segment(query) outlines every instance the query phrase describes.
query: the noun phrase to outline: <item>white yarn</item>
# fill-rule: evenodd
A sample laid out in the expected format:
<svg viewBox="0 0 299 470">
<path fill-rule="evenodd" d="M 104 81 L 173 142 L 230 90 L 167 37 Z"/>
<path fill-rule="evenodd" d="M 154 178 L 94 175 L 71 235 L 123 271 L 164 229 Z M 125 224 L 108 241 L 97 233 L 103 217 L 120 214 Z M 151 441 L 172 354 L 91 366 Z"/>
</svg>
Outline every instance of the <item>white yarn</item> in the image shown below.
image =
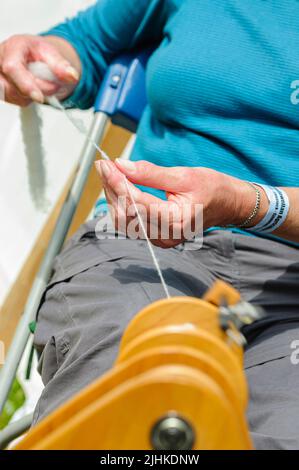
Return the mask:
<svg viewBox="0 0 299 470">
<path fill-rule="evenodd" d="M 42 120 L 38 110 L 38 106 L 34 103 L 29 106 L 20 110 L 21 129 L 24 146 L 24 150 L 27 162 L 28 179 L 29 189 L 32 201 L 35 207 L 42 212 L 46 212 L 49 207 L 49 202 L 46 196 L 47 186 L 45 158 L 45 150 L 42 141 Z M 51 81 L 58 81 L 47 65 L 41 62 L 33 62 L 28 65 L 28 70 L 35 76 L 41 79 Z"/>
<path fill-rule="evenodd" d="M 27 162 L 28 185 L 32 201 L 37 210 L 42 212 L 46 212 L 49 206 L 49 202 L 46 196 L 47 188 L 47 184 L 45 160 L 45 151 L 42 142 L 42 120 L 39 114 L 37 104 L 33 104 L 25 108 L 21 108 L 20 112 L 21 128 L 25 154 Z"/>
<path fill-rule="evenodd" d="M 80 119 L 76 118 L 69 113 L 63 106 L 56 96 L 53 95 L 47 99 L 50 105 L 57 109 L 61 110 L 74 127 L 82 134 L 83 134 L 88 141 L 94 146 L 104 160 L 110 160 L 110 159 L 106 153 L 98 146 L 94 140 L 90 138 L 88 131 L 85 126 L 83 121 Z"/>
<path fill-rule="evenodd" d="M 142 218 L 139 210 L 128 183 L 128 181 L 126 177 L 124 177 L 126 186 L 133 204 L 134 209 L 136 213 L 138 220 L 144 236 L 146 240 L 154 265 L 156 269 L 166 296 L 168 299 L 171 297 L 161 269 L 159 263 L 158 259 L 154 251 L 153 245 L 151 243 L 147 234 L 147 232 Z"/>
<path fill-rule="evenodd" d="M 27 67 L 30 72 L 37 78 L 41 80 L 49 81 L 50 82 L 59 83 L 59 81 L 46 64 L 43 62 L 35 61 L 37 62 L 33 62 L 29 63 Z"/>
</svg>

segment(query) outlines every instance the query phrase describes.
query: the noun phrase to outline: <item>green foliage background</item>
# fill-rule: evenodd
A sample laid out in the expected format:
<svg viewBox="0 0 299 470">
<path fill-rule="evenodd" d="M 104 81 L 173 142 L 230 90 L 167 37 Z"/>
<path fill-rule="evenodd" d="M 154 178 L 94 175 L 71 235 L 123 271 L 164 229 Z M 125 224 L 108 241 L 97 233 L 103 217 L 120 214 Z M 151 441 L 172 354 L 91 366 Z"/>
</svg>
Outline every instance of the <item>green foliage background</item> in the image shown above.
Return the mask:
<svg viewBox="0 0 299 470">
<path fill-rule="evenodd" d="M 14 382 L 7 401 L 4 408 L 3 412 L 0 416 L 0 430 L 4 428 L 9 422 L 13 416 L 16 411 L 24 404 L 26 398 L 23 389 L 17 379 Z"/>
</svg>

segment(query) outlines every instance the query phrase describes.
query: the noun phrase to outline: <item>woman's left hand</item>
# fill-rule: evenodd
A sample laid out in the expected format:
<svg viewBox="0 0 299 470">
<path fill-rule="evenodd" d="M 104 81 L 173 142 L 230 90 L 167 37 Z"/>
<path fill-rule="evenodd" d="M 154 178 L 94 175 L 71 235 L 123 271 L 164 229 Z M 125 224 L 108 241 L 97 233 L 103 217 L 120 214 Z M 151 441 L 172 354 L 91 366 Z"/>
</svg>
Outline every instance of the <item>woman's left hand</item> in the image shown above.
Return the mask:
<svg viewBox="0 0 299 470">
<path fill-rule="evenodd" d="M 137 228 L 136 212 L 131 200 L 133 196 L 143 220 L 149 237 L 154 245 L 164 248 L 174 247 L 186 239 L 201 235 L 201 231 L 213 226 L 221 226 L 229 224 L 237 224 L 245 220 L 252 210 L 255 204 L 255 191 L 245 182 L 219 172 L 207 168 L 175 167 L 161 167 L 145 161 L 134 162 L 118 159 L 115 163 L 106 161 L 97 162 L 96 166 L 102 177 L 107 201 L 112 210 L 116 228 L 121 228 L 130 236 L 130 224 L 135 223 L 134 227 Z M 167 197 L 167 201 L 162 200 L 135 187 L 134 184 L 165 190 Z"/>
</svg>

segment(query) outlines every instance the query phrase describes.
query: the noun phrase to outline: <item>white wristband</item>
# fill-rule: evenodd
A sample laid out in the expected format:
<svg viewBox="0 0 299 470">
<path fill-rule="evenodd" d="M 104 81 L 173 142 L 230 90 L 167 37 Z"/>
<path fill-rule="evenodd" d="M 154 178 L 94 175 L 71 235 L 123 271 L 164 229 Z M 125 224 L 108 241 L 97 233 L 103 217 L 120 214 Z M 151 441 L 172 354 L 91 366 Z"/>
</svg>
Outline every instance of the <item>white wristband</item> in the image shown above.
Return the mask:
<svg viewBox="0 0 299 470">
<path fill-rule="evenodd" d="M 256 232 L 265 233 L 270 233 L 278 229 L 285 221 L 289 211 L 289 200 L 287 194 L 282 189 L 257 183 L 254 183 L 262 188 L 265 192 L 267 196 L 269 203 L 269 208 L 267 213 L 265 217 L 256 225 L 247 229 L 247 230 Z"/>
</svg>

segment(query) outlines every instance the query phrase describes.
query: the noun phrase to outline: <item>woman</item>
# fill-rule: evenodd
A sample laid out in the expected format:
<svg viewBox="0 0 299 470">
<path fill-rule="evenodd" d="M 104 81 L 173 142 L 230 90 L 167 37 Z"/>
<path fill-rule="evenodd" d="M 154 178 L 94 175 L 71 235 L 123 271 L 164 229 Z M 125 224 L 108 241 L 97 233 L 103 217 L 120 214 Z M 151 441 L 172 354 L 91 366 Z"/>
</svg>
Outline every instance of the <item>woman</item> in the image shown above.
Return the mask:
<svg viewBox="0 0 299 470">
<path fill-rule="evenodd" d="M 110 62 L 122 52 L 147 45 L 157 45 L 147 68 L 147 89 L 149 102 L 140 125 L 131 163 L 103 162 L 97 165 L 103 179 L 108 202 L 116 209 L 116 222 L 129 224 L 132 219 L 116 207 L 119 197 L 133 198 L 148 212 L 155 203 L 159 213 L 158 237 L 153 240 L 170 294 L 201 296 L 217 277 L 233 284 L 247 301 L 264 306 L 267 317 L 244 330 L 249 343 L 245 356 L 245 366 L 250 389 L 249 422 L 256 449 L 293 449 L 299 447 L 299 406 L 296 399 L 299 376 L 291 360 L 292 344 L 299 336 L 297 284 L 299 279 L 299 199 L 298 178 L 299 114 L 292 98 L 294 80 L 298 79 L 299 5 L 295 0 L 217 0 L 102 0 L 86 11 L 47 32 L 43 37 L 21 36 L 10 38 L 0 46 L 1 81 L 9 102 L 25 105 L 32 99 L 41 103 L 45 95 L 58 92 L 68 105 L 87 108 L 92 105 L 101 80 Z M 40 310 L 35 343 L 41 352 L 41 373 L 46 386 L 35 414 L 35 422 L 112 366 L 124 328 L 133 316 L 145 305 L 163 296 L 159 279 L 153 267 L 144 241 L 95 235 L 95 223 L 83 227 L 56 261 L 53 278 L 47 289 Z M 193 226 L 196 221 L 198 203 L 203 205 L 204 234 L 202 247 L 195 242 L 181 243 L 185 239 L 182 213 L 184 204 L 190 205 Z M 25 66 L 31 60 L 44 60 L 65 85 L 62 89 L 33 78 Z M 163 224 L 174 208 L 176 212 L 169 238 L 162 235 Z M 179 231 L 181 237 L 173 237 L 174 227 Z"/>
</svg>

